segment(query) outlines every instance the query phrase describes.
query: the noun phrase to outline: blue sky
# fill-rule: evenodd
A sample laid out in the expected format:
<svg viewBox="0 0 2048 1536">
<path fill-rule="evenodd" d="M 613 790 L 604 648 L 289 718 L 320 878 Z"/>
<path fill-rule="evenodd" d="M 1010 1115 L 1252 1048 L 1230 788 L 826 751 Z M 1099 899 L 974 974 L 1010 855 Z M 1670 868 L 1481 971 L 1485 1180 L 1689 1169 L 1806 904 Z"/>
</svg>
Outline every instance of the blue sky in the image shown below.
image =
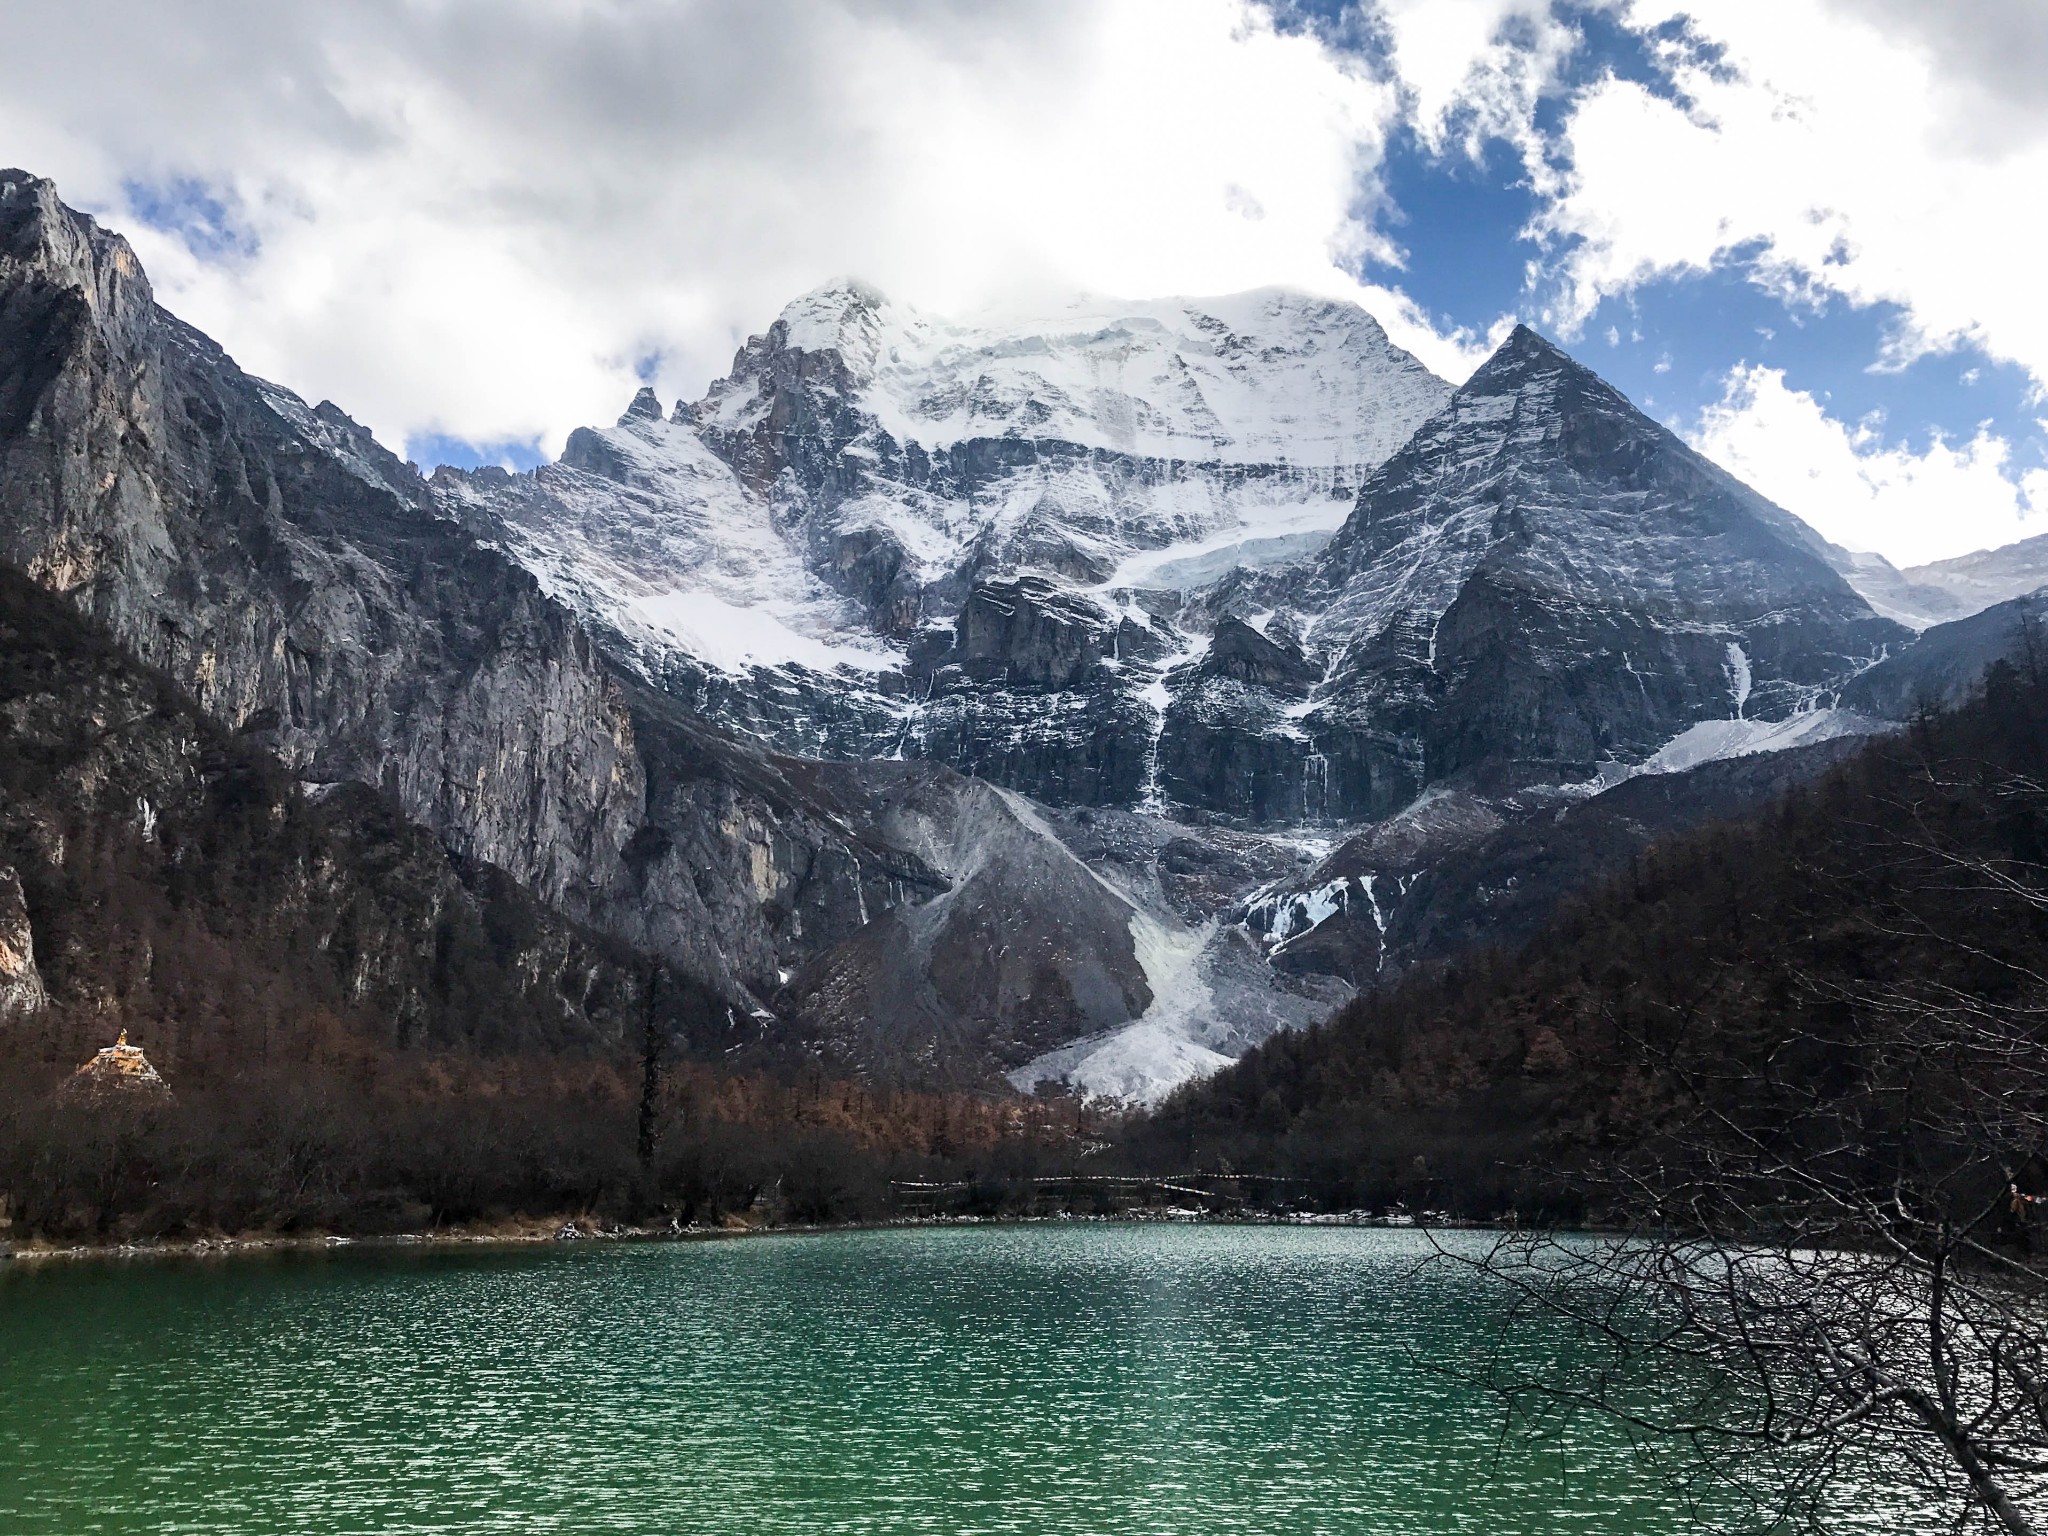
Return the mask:
<svg viewBox="0 0 2048 1536">
<path fill-rule="evenodd" d="M 1857 302 L 1838 293 L 1787 291 L 1753 245 L 1736 247 L 1705 268 L 1665 274 L 1602 301 L 1587 315 L 1560 315 L 1557 273 L 1571 246 L 1539 236 L 1540 201 L 1517 145 L 1481 129 L 1470 142 L 1431 145 L 1406 125 L 1392 136 L 1375 175 L 1399 260 L 1366 260 L 1361 275 L 1404 290 L 1441 329 L 1484 331 L 1504 314 L 1567 337 L 1571 349 L 1658 418 L 1683 429 L 1723 397 L 1729 370 L 1751 364 L 1782 370 L 1788 385 L 1822 400 L 1839 419 L 1871 423 L 1884 442 L 1923 452 L 1935 438 L 1967 439 L 1986 426 L 2013 443 L 2019 469 L 2048 465 L 2040 386 L 2022 367 L 1966 340 L 1903 363 L 1887 355 L 1910 319 L 1898 302 Z M 1667 100 L 1682 99 L 1668 73 L 1647 60 L 1641 35 L 1616 26 L 1599 10 L 1573 6 L 1562 11 L 1579 37 L 1569 62 L 1532 115 L 1540 129 L 1553 129 L 1577 90 L 1610 77 L 1634 80 Z M 1384 68 L 1384 40 L 1338 29 L 1334 36 Z M 1320 4 L 1314 10 L 1342 17 L 1346 8 Z"/>
<path fill-rule="evenodd" d="M 534 464 L 580 424 L 613 420 L 639 383 L 694 399 L 796 294 L 848 274 L 939 315 L 1084 291 L 1137 298 L 1289 285 L 1356 299 L 1440 373 L 1460 379 L 1516 318 L 1535 322 L 1717 460 L 1841 542 L 1912 564 L 2048 530 L 2048 308 L 2039 271 L 2041 189 L 2048 179 L 2048 6 L 2035 0 L 1005 0 L 754 0 L 744 6 L 491 0 L 365 0 L 349 7 L 280 7 L 263 0 L 96 0 L 30 8 L 9 32 L 16 63 L 0 96 L 3 153 L 132 236 L 162 298 L 262 375 L 342 406 L 420 462 Z"/>
</svg>

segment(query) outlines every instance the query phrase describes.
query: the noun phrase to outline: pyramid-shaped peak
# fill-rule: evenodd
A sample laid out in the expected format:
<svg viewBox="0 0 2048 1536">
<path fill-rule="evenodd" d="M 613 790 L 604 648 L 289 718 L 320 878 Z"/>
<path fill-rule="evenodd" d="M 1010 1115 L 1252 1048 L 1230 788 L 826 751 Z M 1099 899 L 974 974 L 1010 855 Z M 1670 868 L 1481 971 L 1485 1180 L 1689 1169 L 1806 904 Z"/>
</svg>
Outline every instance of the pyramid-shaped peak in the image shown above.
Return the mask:
<svg viewBox="0 0 2048 1536">
<path fill-rule="evenodd" d="M 1518 323 L 1489 359 L 1476 370 L 1461 392 L 1471 394 L 1512 392 L 1534 377 L 1564 371 L 1589 377 L 1594 375 L 1562 348 L 1525 323 Z"/>
<path fill-rule="evenodd" d="M 1646 427 L 1654 424 L 1623 393 L 1582 362 L 1526 324 L 1520 324 L 1456 393 L 1453 400 L 1471 405 L 1519 397 L 1525 409 L 1532 406 L 1563 414 L 1584 413 L 1640 419 Z"/>
<path fill-rule="evenodd" d="M 651 386 L 642 386 L 616 425 L 623 427 L 637 421 L 659 421 L 663 415 L 663 409 L 659 399 Z"/>
</svg>

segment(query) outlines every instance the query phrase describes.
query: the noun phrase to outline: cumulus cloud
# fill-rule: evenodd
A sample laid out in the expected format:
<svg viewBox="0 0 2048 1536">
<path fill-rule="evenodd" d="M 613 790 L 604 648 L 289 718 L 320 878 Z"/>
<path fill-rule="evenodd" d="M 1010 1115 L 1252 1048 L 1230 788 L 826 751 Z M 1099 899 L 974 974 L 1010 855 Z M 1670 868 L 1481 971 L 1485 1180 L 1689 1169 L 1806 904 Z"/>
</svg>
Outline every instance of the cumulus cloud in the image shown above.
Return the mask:
<svg viewBox="0 0 2048 1536">
<path fill-rule="evenodd" d="M 1690 439 L 1702 452 L 1834 541 L 1853 549 L 1877 549 L 1900 565 L 1926 563 L 2048 530 L 2048 525 L 2021 519 L 2048 513 L 2048 471 L 2013 472 L 2010 445 L 1985 429 L 1960 444 L 1937 440 L 1922 453 L 1886 440 L 1880 422 L 1846 424 L 1832 417 L 1811 394 L 1789 387 L 1781 370 L 1745 365 L 1729 373 L 1723 398 L 1703 413 Z"/>
<path fill-rule="evenodd" d="M 166 302 L 224 341 L 247 367 L 353 410 L 393 443 L 431 435 L 556 447 L 574 424 L 607 418 L 643 378 L 669 397 L 694 394 L 795 294 L 844 274 L 941 313 L 1079 289 L 1135 297 L 1289 284 L 1359 300 L 1439 373 L 1459 381 L 1501 338 L 1508 316 L 1448 327 L 1395 285 L 1359 283 L 1364 261 L 1397 262 L 1376 167 L 1396 127 L 1447 156 L 1502 138 L 1520 148 L 1558 298 L 1554 325 L 1653 279 L 1737 260 L 1790 297 L 1895 303 L 1906 318 L 1890 362 L 1966 341 L 2048 383 L 2048 315 L 2036 269 L 2037 188 L 2048 183 L 2048 12 L 2035 0 L 1571 0 L 1372 0 L 1338 28 L 1275 24 L 1256 0 L 389 0 L 307 7 L 248 0 L 94 0 L 16 8 L 0 112 L 0 146 L 135 238 Z M 1747 371 L 1702 435 L 1840 538 L 1911 557 L 1933 537 L 1887 509 L 1932 505 L 1915 487 L 1952 484 L 1971 518 L 1935 517 L 1942 544 L 2013 537 L 2029 491 L 1994 436 L 1915 459 Z M 1590 12 L 1639 37 L 1665 76 L 1661 87 L 1589 73 L 1582 29 Z"/>
<path fill-rule="evenodd" d="M 1651 278 L 1706 268 L 1737 253 L 1789 295 L 1837 296 L 1856 304 L 1896 303 L 1908 319 L 1893 348 L 1892 362 L 1968 342 L 2048 383 L 2048 305 L 2042 301 L 2038 259 L 2039 187 L 2048 184 L 2048 136 L 1986 131 L 1999 116 L 2048 119 L 2030 61 L 2048 57 L 2048 15 L 2035 0 L 1973 0 L 1935 7 L 1894 0 L 1698 0 L 1629 0 L 1625 20 L 1654 37 L 1676 94 L 1612 76 L 1576 97 L 1551 148 L 1557 172 L 1539 228 L 1563 250 L 1567 321 Z"/>
<path fill-rule="evenodd" d="M 1927 54 L 1933 64 L 1937 107 L 1945 118 L 1954 144 L 1978 154 L 2000 157 L 2016 143 L 2048 133 L 2048 95 L 2041 87 L 2048 74 L 2048 11 L 2035 0 L 1945 0 L 1937 6 L 1922 0 L 1830 0 L 1832 10 L 1848 19 L 1872 23 Z"/>
<path fill-rule="evenodd" d="M 838 275 L 860 275 L 907 302 L 949 311 L 1059 288 L 1132 295 L 1224 292 L 1276 282 L 1384 301 L 1396 337 L 1456 369 L 1470 339 L 1442 338 L 1398 294 L 1366 294 L 1346 273 L 1377 245 L 1362 193 L 1396 103 L 1391 85 L 1307 35 L 1283 33 L 1242 0 L 752 0 L 746 5 L 537 0 L 368 0 L 352 6 L 280 6 L 257 0 L 103 0 L 10 19 L 10 84 L 0 96 L 0 143 L 135 238 L 166 302 L 225 342 L 246 367 L 343 403 L 392 441 L 432 431 L 476 441 L 539 439 L 552 448 L 573 425 L 613 414 L 641 376 L 671 395 L 697 392 L 794 295 Z"/>
<path fill-rule="evenodd" d="M 1533 118 L 1540 99 L 1555 86 L 1561 66 L 1579 45 L 1579 34 L 1555 14 L 1550 0 L 1379 0 L 1378 17 L 1386 36 L 1388 65 L 1404 92 L 1409 121 L 1421 142 L 1434 151 L 1476 151 L 1487 138 L 1506 139 L 1534 155 L 1541 149 Z"/>
</svg>

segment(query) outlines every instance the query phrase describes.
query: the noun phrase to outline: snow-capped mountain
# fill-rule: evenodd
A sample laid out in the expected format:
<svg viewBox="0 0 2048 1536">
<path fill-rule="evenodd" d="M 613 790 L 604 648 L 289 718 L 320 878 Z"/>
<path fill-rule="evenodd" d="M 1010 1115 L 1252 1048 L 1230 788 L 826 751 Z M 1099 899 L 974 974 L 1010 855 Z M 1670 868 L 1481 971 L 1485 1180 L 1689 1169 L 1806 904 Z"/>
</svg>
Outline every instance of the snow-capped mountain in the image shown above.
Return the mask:
<svg viewBox="0 0 2048 1536">
<path fill-rule="evenodd" d="M 1188 647 L 1167 621 L 1184 593 L 1236 568 L 1274 566 L 1313 552 L 1345 518 L 1355 486 L 1449 396 L 1449 387 L 1403 351 L 1357 306 L 1274 289 L 1217 300 L 1071 304 L 1048 316 L 963 323 L 932 318 L 845 282 L 802 297 L 738 354 L 731 374 L 665 420 L 645 393 L 613 429 L 578 431 L 560 463 L 528 476 L 442 471 L 434 481 L 444 508 L 509 551 L 652 678 L 712 713 L 792 749 L 837 756 L 930 755 L 1054 801 L 1113 804 L 1139 800 L 1159 725 L 1159 665 Z M 1034 696 L 1085 673 L 1089 688 L 1050 710 L 1006 697 L 1012 678 Z"/>
<path fill-rule="evenodd" d="M 1505 903 L 1523 916 L 1661 827 L 1724 811 L 1871 726 L 1836 694 L 1868 667 L 1855 708 L 1883 714 L 1923 685 L 1951 686 L 2012 623 L 1937 630 L 1918 669 L 1875 661 L 1912 640 L 1843 581 L 1882 579 L 1695 455 L 1547 342 L 1522 331 L 1459 390 L 1434 378 L 1355 307 L 1278 291 L 1201 301 L 1071 305 L 1036 318 L 942 322 L 842 283 L 796 302 L 701 400 L 665 411 L 649 392 L 538 471 L 416 474 L 339 411 L 246 376 L 213 344 L 156 307 L 132 251 L 30 176 L 0 173 L 0 354 L 21 399 L 0 430 L 0 558 L 53 590 L 302 782 L 372 782 L 462 858 L 494 865 L 546 903 L 700 982 L 719 1038 L 897 1080 L 1029 1090 L 1051 1077 L 1112 1095 L 1152 1099 L 1277 1030 L 1311 1022 L 1382 969 L 1467 943 Z"/>
<path fill-rule="evenodd" d="M 740 352 L 731 375 L 666 419 L 644 391 L 615 428 L 577 432 L 561 462 L 528 476 L 438 474 L 441 505 L 506 548 L 648 677 L 712 715 L 794 751 L 841 758 L 930 757 L 1054 804 L 1186 809 L 1255 826 L 1386 816 L 1449 776 L 1500 785 L 1586 780 L 1605 764 L 1644 760 L 1698 721 L 1783 718 L 1904 639 L 1841 578 L 1831 545 L 1691 451 L 1534 333 L 1522 329 L 1456 393 L 1400 350 L 1356 307 L 1284 292 L 1121 306 L 1075 304 L 1049 317 L 968 325 L 921 316 L 853 283 L 804 296 Z"/>
<path fill-rule="evenodd" d="M 760 450 L 728 449 L 758 481 L 791 460 L 787 411 L 798 385 L 819 375 L 789 358 L 835 356 L 833 386 L 876 434 L 871 445 L 941 457 L 965 444 L 994 440 L 1056 444 L 1130 459 L 1342 471 L 1383 461 L 1448 391 L 1442 382 L 1390 342 L 1373 317 L 1351 304 L 1276 288 L 1215 299 L 1108 302 L 1078 299 L 1042 315 L 948 321 L 896 305 L 859 283 L 840 283 L 812 292 L 788 306 L 765 335 L 753 339 L 689 417 L 721 443 L 751 438 Z"/>
<path fill-rule="evenodd" d="M 1095 875 L 1048 849 L 1003 865 L 1003 887 L 956 851 L 920 855 L 965 883 L 809 965 L 778 1004 L 818 1040 L 877 1059 L 908 1047 L 870 1038 L 876 1018 L 925 1019 L 914 1039 L 949 1039 L 967 1024 L 1021 1084 L 1061 1075 L 1101 1091 L 1156 1093 L 1226 1052 L 1311 1015 L 1369 971 L 1420 854 L 1395 867 L 1312 867 L 1347 826 L 1413 819 L 1424 849 L 1630 779 L 1872 728 L 1827 706 L 1844 682 L 1911 638 L 1843 579 L 1853 559 L 1697 455 L 1565 354 L 1524 328 L 1455 392 L 1398 349 L 1357 308 L 1280 292 L 1123 306 L 1072 305 L 1048 317 L 967 324 L 921 316 L 853 283 L 803 297 L 741 351 L 729 376 L 667 417 L 644 391 L 614 428 L 577 432 L 561 462 L 527 476 L 438 474 L 439 503 L 528 566 L 640 674 L 713 717 L 810 756 L 932 759 L 1054 807 L 1095 807 L 1094 824 L 989 799 L 971 825 L 1006 829 L 993 846 L 1088 845 Z M 1014 1001 L 1000 1010 L 933 991 L 927 973 L 984 933 L 994 889 L 1019 929 L 1065 933 L 1079 908 L 1109 902 L 1131 934 L 1116 987 L 1074 981 L 1094 946 L 1059 940 L 1062 982 L 988 982 Z M 1222 871 L 1191 906 L 1160 897 L 1190 865 Z M 1045 989 L 1076 1000 L 1044 1028 L 1025 1023 Z"/>
</svg>

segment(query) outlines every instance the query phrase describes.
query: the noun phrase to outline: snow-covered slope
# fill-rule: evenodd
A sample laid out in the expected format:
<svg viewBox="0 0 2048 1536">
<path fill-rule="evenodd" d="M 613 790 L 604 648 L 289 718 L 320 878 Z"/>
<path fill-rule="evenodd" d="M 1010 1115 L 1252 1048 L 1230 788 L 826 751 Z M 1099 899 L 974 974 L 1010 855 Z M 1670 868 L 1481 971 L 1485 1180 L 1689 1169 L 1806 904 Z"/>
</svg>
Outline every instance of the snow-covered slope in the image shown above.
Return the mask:
<svg viewBox="0 0 2048 1536">
<path fill-rule="evenodd" d="M 1953 620 L 1976 614 L 1999 604 L 2034 592 L 2048 584 L 2048 533 L 1967 555 L 1911 568 L 1903 574 L 1917 585 L 1947 594 L 1952 601 L 1949 610 L 1938 614 L 1938 619 Z"/>
<path fill-rule="evenodd" d="M 712 715 L 794 751 L 844 758 L 928 754 L 1055 802 L 1133 803 L 1145 792 L 1140 764 L 1157 733 L 1162 670 L 1196 645 L 1171 622 L 1187 591 L 1313 553 L 1344 520 L 1354 488 L 1450 391 L 1355 306 L 1275 289 L 1205 301 L 1072 302 L 1047 315 L 950 321 L 892 304 L 862 285 L 841 282 L 799 299 L 737 355 L 732 373 L 667 419 L 645 391 L 614 428 L 576 432 L 562 461 L 526 476 L 442 470 L 434 481 L 443 508 L 526 564 L 643 675 Z M 1036 697 L 1056 675 L 1079 689 L 1052 707 Z M 1074 655 L 1056 660 L 1038 652 L 1063 635 Z"/>
<path fill-rule="evenodd" d="M 783 664 L 872 674 L 903 666 L 903 652 L 866 630 L 853 606 L 807 570 L 797 550 L 774 525 L 767 506 L 689 428 L 664 421 L 651 391 L 643 391 L 614 428 L 574 433 L 561 461 L 522 477 L 489 470 L 466 476 L 443 471 L 435 483 L 447 508 L 487 529 L 560 600 L 609 626 L 636 653 L 678 648 L 713 668 L 734 674 Z"/>
<path fill-rule="evenodd" d="M 777 507 L 778 517 L 804 545 L 813 566 L 866 606 L 877 628 L 900 633 L 952 613 L 978 575 L 1034 569 L 1083 586 L 1131 585 L 1138 575 L 1235 544 L 1252 565 L 1300 552 L 1337 527 L 1353 488 L 1449 396 L 1449 387 L 1388 340 L 1377 322 L 1357 306 L 1275 289 L 1215 300 L 1074 301 L 1044 315 L 949 321 L 894 304 L 859 284 L 839 283 L 800 298 L 737 355 L 731 374 L 678 414 Z"/>
<path fill-rule="evenodd" d="M 784 309 L 763 348 L 839 356 L 854 387 L 856 407 L 895 441 L 936 451 L 984 438 L 1056 442 L 1135 457 L 1225 464 L 1349 470 L 1383 461 L 1448 393 L 1445 384 L 1389 340 L 1375 319 L 1355 305 L 1276 288 L 1204 300 L 1115 301 L 1076 299 L 1042 314 L 945 319 L 893 303 L 866 285 L 846 281 L 807 294 Z M 693 410 L 694 420 L 719 432 L 751 432 L 775 406 L 743 352 L 741 364 Z"/>
</svg>

